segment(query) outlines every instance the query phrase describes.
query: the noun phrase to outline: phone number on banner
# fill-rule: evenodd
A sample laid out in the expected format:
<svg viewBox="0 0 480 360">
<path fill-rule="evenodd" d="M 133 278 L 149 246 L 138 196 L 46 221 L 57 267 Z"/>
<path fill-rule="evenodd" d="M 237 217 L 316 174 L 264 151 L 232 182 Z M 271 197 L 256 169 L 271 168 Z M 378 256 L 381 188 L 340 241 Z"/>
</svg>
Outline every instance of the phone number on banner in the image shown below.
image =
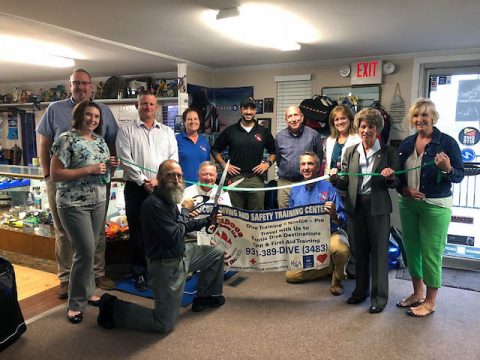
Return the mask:
<svg viewBox="0 0 480 360">
<path fill-rule="evenodd" d="M 249 211 L 227 207 L 221 207 L 222 219 L 215 233 L 211 235 L 199 232 L 199 243 L 208 243 L 217 245 L 224 250 L 226 267 L 231 270 L 244 271 L 276 271 L 318 269 L 329 266 L 330 259 L 328 249 L 330 234 L 330 219 L 321 205 L 309 205 L 290 209 L 285 209 L 265 211 Z"/>
</svg>

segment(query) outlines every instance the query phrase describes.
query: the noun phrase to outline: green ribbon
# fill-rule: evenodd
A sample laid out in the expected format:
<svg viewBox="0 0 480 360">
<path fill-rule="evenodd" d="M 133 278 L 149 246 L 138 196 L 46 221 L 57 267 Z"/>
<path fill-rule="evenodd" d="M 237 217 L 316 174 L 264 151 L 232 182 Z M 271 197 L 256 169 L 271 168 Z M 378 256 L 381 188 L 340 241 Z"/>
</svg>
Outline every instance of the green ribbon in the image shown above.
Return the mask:
<svg viewBox="0 0 480 360">
<path fill-rule="evenodd" d="M 394 174 L 399 175 L 399 174 L 403 174 L 417 169 L 430 166 L 434 164 L 434 161 L 430 161 L 422 165 L 412 168 L 403 170 L 394 171 Z M 339 177 L 340 176 L 381 176 L 381 174 L 379 173 L 356 173 L 342 172 L 338 172 Z"/>
<path fill-rule="evenodd" d="M 280 187 L 258 188 L 244 188 L 224 186 L 223 185 L 222 190 L 227 191 L 266 191 L 278 189 L 303 185 L 303 184 L 315 182 L 328 178 L 328 176 L 323 176 L 303 182 L 296 183 L 291 185 L 285 185 Z M 381 173 L 359 173 L 339 172 L 338 175 L 341 176 L 381 176 Z M 430 166 L 434 164 L 433 160 L 422 165 L 412 168 L 403 170 L 395 171 L 394 174 L 401 174 L 421 168 Z M 136 167 L 143 170 L 156 173 L 156 171 L 146 168 L 122 158 L 118 156 L 118 159 L 125 163 Z M 217 185 L 206 184 L 184 180 L 187 184 L 198 184 L 199 186 L 203 186 L 213 188 Z"/>
<path fill-rule="evenodd" d="M 136 167 L 140 169 L 151 173 L 155 173 L 156 174 L 158 170 L 152 170 L 141 166 L 135 163 L 129 161 L 121 157 L 118 157 L 119 160 L 129 165 L 135 166 Z M 198 183 L 199 185 L 213 188 L 216 185 L 204 184 Z M 197 182 L 194 182 L 185 180 L 183 181 L 189 184 L 197 184 Z M 223 187 L 226 188 L 228 187 Z"/>
</svg>

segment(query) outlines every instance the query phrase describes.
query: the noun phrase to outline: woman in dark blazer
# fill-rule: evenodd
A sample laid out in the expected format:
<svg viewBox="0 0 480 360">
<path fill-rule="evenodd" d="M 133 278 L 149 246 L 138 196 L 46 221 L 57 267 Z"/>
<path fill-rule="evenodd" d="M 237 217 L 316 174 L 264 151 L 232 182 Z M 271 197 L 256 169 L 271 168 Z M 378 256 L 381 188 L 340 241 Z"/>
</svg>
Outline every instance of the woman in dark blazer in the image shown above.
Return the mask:
<svg viewBox="0 0 480 360">
<path fill-rule="evenodd" d="M 347 149 L 343 158 L 341 171 L 348 174 L 338 176 L 337 169 L 330 169 L 331 180 L 334 185 L 341 190 L 346 190 L 345 207 L 349 217 L 355 240 L 356 274 L 356 287 L 347 302 L 351 304 L 358 304 L 364 301 L 369 295 L 371 302 L 369 313 L 377 313 L 382 312 L 388 301 L 388 244 L 390 225 L 390 215 L 392 208 L 388 188 L 395 188 L 398 180 L 394 172 L 400 167 L 396 149 L 380 142 L 377 137 L 383 128 L 384 122 L 382 115 L 378 110 L 368 108 L 360 111 L 355 116 L 354 123 L 362 142 Z M 366 174 L 376 173 L 377 175 L 358 176 L 359 173 Z M 370 276 L 371 278 L 371 293 L 370 290 Z"/>
</svg>

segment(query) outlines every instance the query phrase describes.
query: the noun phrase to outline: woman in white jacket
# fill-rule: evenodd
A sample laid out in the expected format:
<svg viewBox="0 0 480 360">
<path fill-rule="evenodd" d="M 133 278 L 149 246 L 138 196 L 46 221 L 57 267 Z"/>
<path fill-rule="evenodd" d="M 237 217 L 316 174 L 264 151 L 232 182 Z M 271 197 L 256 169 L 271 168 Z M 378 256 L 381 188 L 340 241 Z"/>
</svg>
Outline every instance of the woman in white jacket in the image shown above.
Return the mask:
<svg viewBox="0 0 480 360">
<path fill-rule="evenodd" d="M 343 157 L 347 148 L 361 142 L 361 138 L 355 130 L 353 114 L 349 108 L 343 105 L 338 105 L 332 109 L 329 118 L 330 136 L 326 139 L 324 148 L 325 160 L 325 170 L 324 174 L 328 175 L 331 168 L 337 168 L 340 172 Z M 350 250 L 350 258 L 347 267 L 347 273 L 351 278 L 355 277 L 354 240 L 350 228 L 350 224 L 347 224 L 347 231 Z M 336 189 L 344 203 L 346 191 Z"/>
<path fill-rule="evenodd" d="M 331 168 L 335 167 L 340 171 L 342 159 L 346 149 L 361 142 L 359 135 L 356 132 L 353 125 L 353 115 L 350 110 L 350 109 L 343 105 L 338 105 L 332 109 L 329 118 L 330 135 L 325 142 L 325 168 L 324 175 L 328 175 Z"/>
</svg>

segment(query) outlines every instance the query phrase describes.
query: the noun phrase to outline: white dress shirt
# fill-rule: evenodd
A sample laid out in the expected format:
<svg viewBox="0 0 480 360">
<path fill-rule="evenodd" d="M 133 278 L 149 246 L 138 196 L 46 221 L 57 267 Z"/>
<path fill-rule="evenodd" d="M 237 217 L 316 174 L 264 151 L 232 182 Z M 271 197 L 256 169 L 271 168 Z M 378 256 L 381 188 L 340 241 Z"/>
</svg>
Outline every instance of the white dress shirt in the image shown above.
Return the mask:
<svg viewBox="0 0 480 360">
<path fill-rule="evenodd" d="M 211 197 L 206 203 L 212 204 L 218 187 L 216 185 L 208 191 L 203 191 L 198 184 L 193 184 L 185 189 L 183 196 L 183 200 L 192 198 L 197 195 L 205 195 Z M 198 245 L 210 245 L 213 240 L 213 234 L 206 234 L 205 228 L 202 228 L 200 231 L 196 231 L 186 234 L 185 241 L 190 242 L 196 241 Z M 232 206 L 230 198 L 228 192 L 225 192 L 222 190 L 218 203 L 220 205 Z M 201 213 L 197 218 L 203 218 L 209 215 L 209 214 L 205 208 L 205 205 L 197 210 Z"/>
<path fill-rule="evenodd" d="M 127 181 L 131 181 L 136 183 L 141 187 L 146 180 L 156 176 L 160 164 L 167 159 L 172 159 L 178 161 L 178 151 L 177 142 L 172 129 L 156 121 L 149 130 L 142 121 L 138 119 L 129 125 L 120 128 L 117 135 L 116 146 L 117 156 L 122 159 L 140 166 L 141 168 L 121 161 L 121 166 L 124 172 L 123 178 Z"/>
<path fill-rule="evenodd" d="M 361 143 L 357 146 L 357 150 L 360 155 L 359 162 L 360 172 L 364 174 L 373 172 L 373 166 L 375 155 L 381 148 L 380 143 L 378 139 L 376 139 L 374 145 L 366 153 Z M 361 182 L 359 182 L 359 186 L 358 193 L 366 195 L 371 193 L 371 188 L 370 184 L 371 176 L 363 176 Z"/>
</svg>

